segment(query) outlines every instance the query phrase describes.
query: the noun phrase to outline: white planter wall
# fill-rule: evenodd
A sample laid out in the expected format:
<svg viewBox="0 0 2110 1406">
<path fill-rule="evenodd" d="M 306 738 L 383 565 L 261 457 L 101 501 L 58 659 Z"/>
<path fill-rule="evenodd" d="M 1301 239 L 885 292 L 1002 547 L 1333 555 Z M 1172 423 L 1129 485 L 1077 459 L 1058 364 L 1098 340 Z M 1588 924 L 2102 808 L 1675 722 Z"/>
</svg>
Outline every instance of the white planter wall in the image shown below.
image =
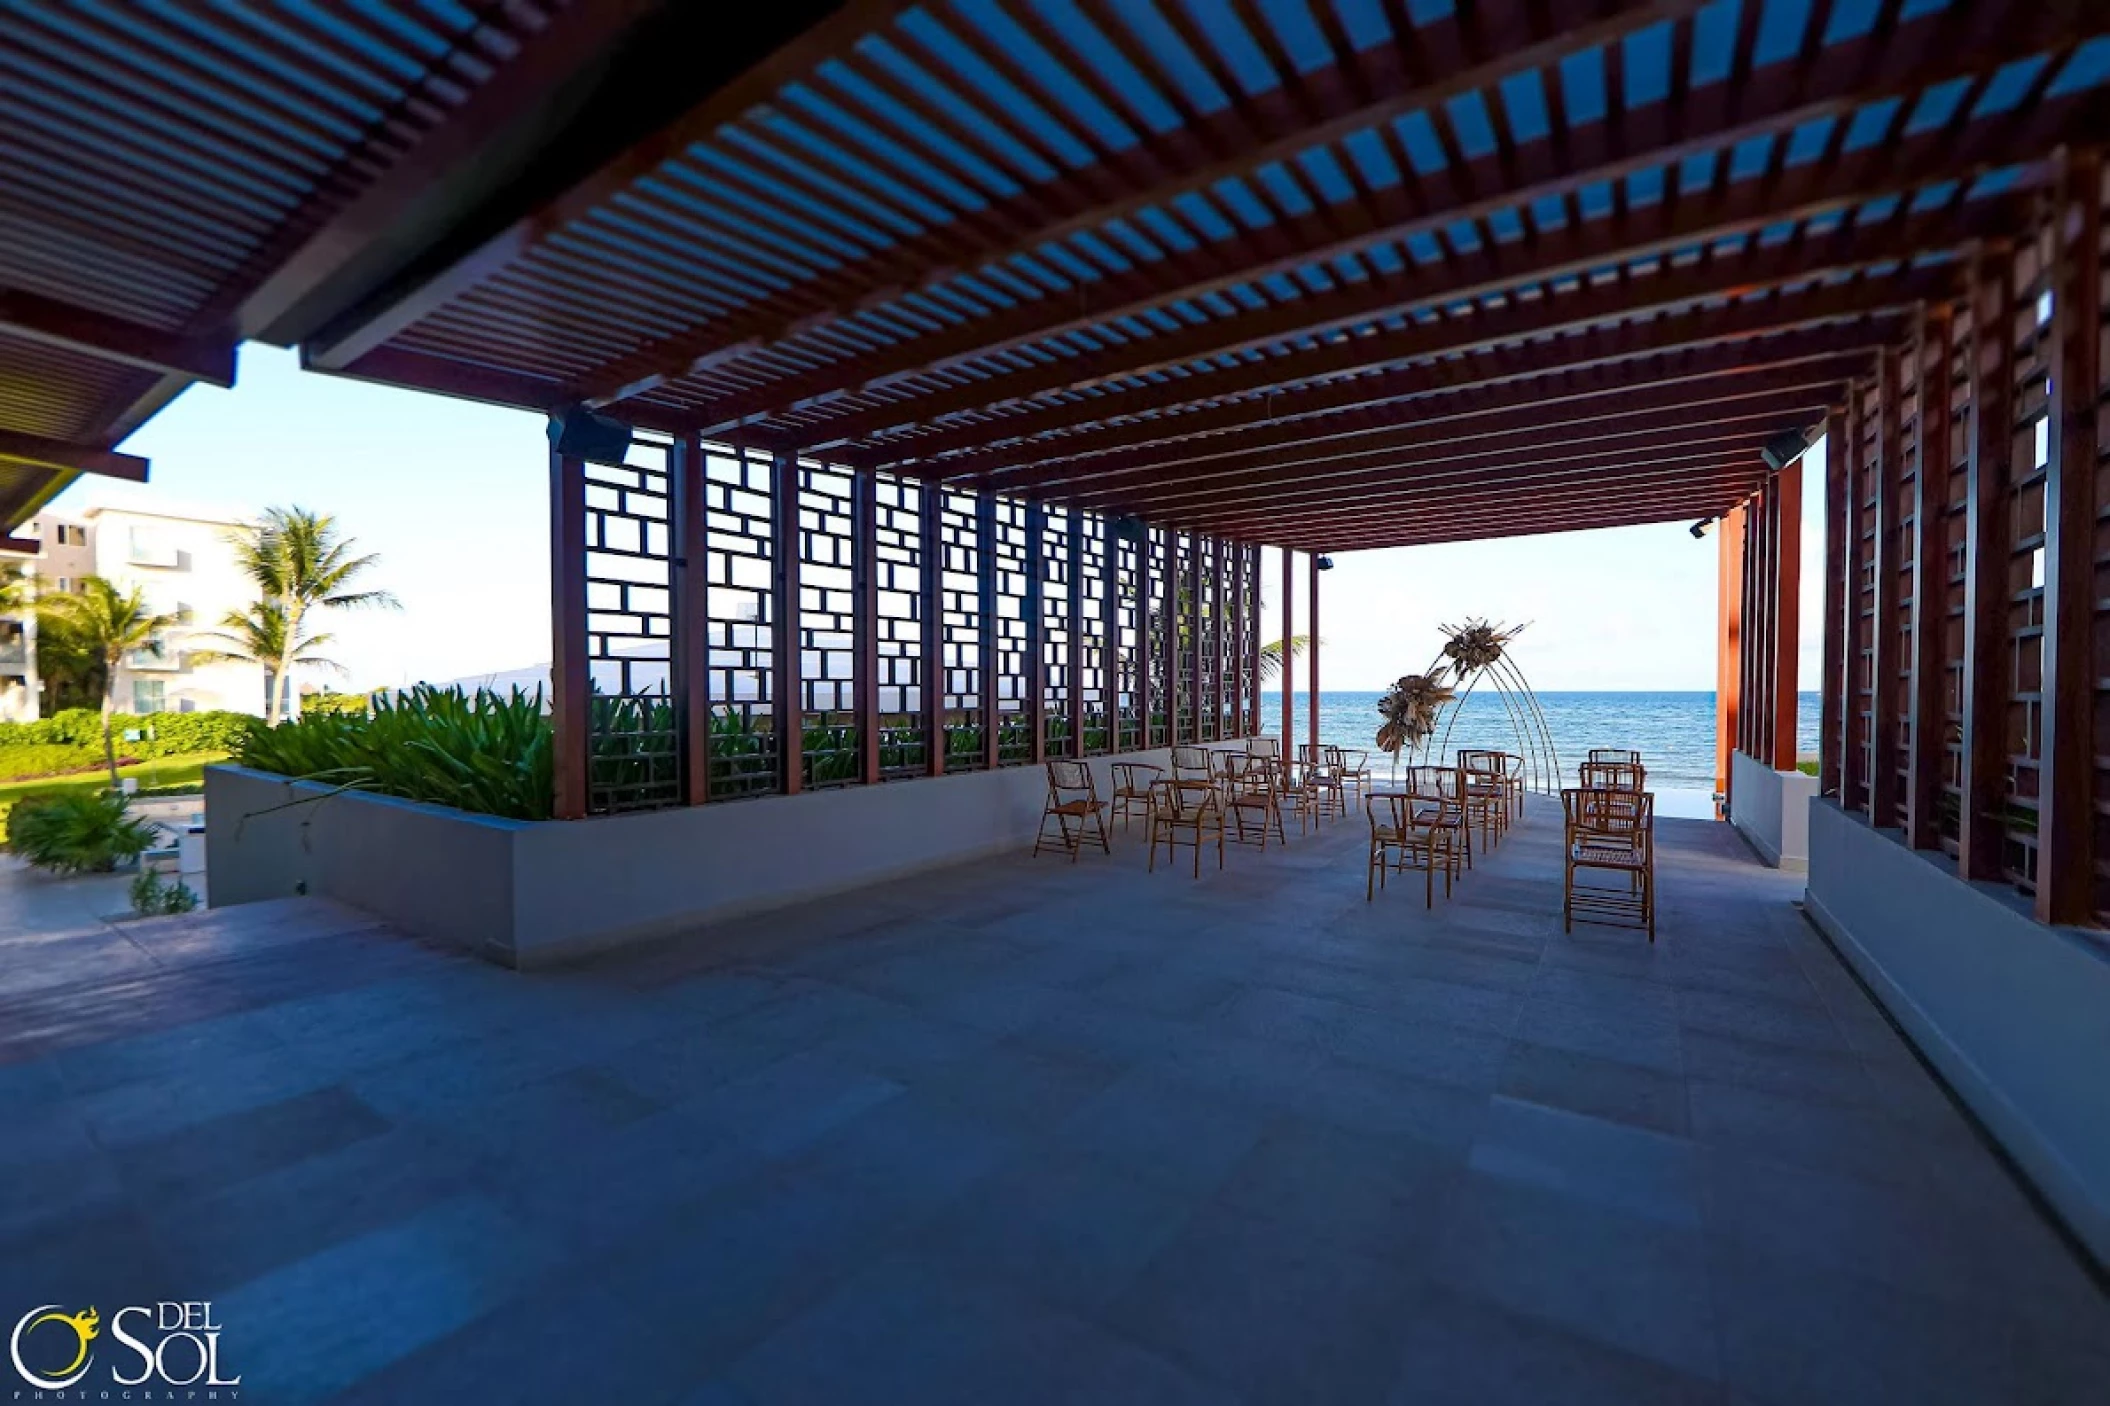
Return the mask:
<svg viewBox="0 0 2110 1406">
<path fill-rule="evenodd" d="M 1731 753 L 1731 821 L 1769 866 L 1797 872 L 1809 867 L 1809 805 L 1818 793 L 1818 778 L 1798 771 L 1779 771 L 1739 750 Z"/>
<path fill-rule="evenodd" d="M 384 797 L 329 793 L 327 788 L 236 767 L 210 767 L 206 777 L 210 903 L 216 907 L 305 892 L 365 908 L 410 931 L 461 946 L 508 966 L 535 967 L 990 854 L 1031 849 L 1047 789 L 1043 768 L 1024 767 L 568 822 L 511 822 Z M 1110 797 L 1112 761 L 1170 765 L 1163 750 L 1091 761 L 1103 797 Z"/>
<path fill-rule="evenodd" d="M 1944 856 L 1907 850 L 1897 839 L 1823 798 L 1811 806 L 1808 911 L 1901 1025 L 2103 1264 L 2110 1265 L 2110 953 L 2098 936 L 2038 924 L 2010 892 L 1957 879 Z"/>
</svg>

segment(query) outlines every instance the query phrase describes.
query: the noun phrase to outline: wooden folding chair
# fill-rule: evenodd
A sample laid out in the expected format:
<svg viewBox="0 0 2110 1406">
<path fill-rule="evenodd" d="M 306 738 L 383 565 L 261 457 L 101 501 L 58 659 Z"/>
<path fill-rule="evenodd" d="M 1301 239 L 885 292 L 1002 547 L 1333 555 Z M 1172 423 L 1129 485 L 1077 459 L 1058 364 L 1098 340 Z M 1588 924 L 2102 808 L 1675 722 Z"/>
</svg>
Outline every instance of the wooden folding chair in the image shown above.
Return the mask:
<svg viewBox="0 0 2110 1406">
<path fill-rule="evenodd" d="M 1643 765 L 1642 753 L 1634 750 L 1596 748 L 1589 751 L 1586 760 L 1591 763 L 1623 763 L 1638 766 Z"/>
<path fill-rule="evenodd" d="M 1653 796 L 1645 792 L 1570 787 L 1562 792 L 1565 815 L 1564 858 L 1564 931 L 1571 931 L 1577 916 L 1589 922 L 1646 928 L 1651 944 L 1655 939 L 1655 901 L 1652 836 Z M 1589 868 L 1626 875 L 1624 888 L 1577 883 L 1578 872 Z"/>
<path fill-rule="evenodd" d="M 1075 863 L 1084 843 L 1095 838 L 1105 852 L 1110 854 L 1110 840 L 1106 820 L 1106 806 L 1097 795 L 1094 777 L 1087 763 L 1072 759 L 1051 759 L 1047 762 L 1048 794 L 1033 853 L 1036 858 L 1044 846 L 1059 842 Z M 1051 820 L 1058 826 L 1058 837 L 1048 837 L 1047 828 Z"/>
<path fill-rule="evenodd" d="M 1163 769 L 1154 765 L 1131 762 L 1117 762 L 1112 765 L 1114 785 L 1112 797 L 1112 817 L 1127 829 L 1138 815 L 1147 820 L 1152 785 L 1163 776 Z"/>
<path fill-rule="evenodd" d="M 1176 846 L 1185 842 L 1194 848 L 1194 877 L 1199 878 L 1202 848 L 1210 836 L 1214 836 L 1221 869 L 1224 865 L 1225 826 L 1223 812 L 1215 786 L 1206 780 L 1174 779 L 1160 781 L 1153 787 L 1148 871 L 1154 872 L 1155 852 L 1161 839 L 1168 851 L 1168 861 L 1176 860 Z M 1190 837 L 1184 842 L 1178 838 L 1183 831 Z"/>
<path fill-rule="evenodd" d="M 1434 877 L 1440 864 L 1444 873 L 1446 898 L 1450 897 L 1455 873 L 1455 830 L 1433 822 L 1421 799 L 1409 793 L 1390 792 L 1366 797 L 1365 807 L 1370 823 L 1370 848 L 1366 874 L 1366 902 L 1374 900 L 1375 890 L 1386 886 L 1388 872 L 1419 868 L 1425 873 L 1425 907 L 1433 908 Z"/>
<path fill-rule="evenodd" d="M 1271 830 L 1281 844 L 1286 845 L 1286 832 L 1278 787 L 1279 773 L 1271 758 L 1231 754 L 1225 758 L 1222 790 L 1227 822 L 1236 833 L 1229 837 L 1236 843 L 1255 844 L 1264 852 Z"/>
</svg>

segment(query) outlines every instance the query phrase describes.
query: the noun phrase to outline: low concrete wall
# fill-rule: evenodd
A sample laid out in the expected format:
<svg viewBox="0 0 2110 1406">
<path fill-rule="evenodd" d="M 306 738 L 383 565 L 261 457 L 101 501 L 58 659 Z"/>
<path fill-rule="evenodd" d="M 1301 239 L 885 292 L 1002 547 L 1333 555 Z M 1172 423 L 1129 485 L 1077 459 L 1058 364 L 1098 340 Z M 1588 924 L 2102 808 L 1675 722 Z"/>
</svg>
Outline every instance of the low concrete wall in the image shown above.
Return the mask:
<svg viewBox="0 0 2110 1406">
<path fill-rule="evenodd" d="M 1994 886 L 1962 882 L 1944 856 L 1911 850 L 1825 798 L 1811 806 L 1808 911 L 1915 1042 L 2104 1265 L 2110 1266 L 2110 1040 L 2110 954 L 2095 936 L 2037 924 L 2014 894 Z"/>
<path fill-rule="evenodd" d="M 1809 853 L 1809 803 L 1817 796 L 1818 778 L 1798 771 L 1780 771 L 1740 751 L 1731 753 L 1731 821 L 1769 866 L 1794 871 L 1807 869 Z"/>
<path fill-rule="evenodd" d="M 1047 787 L 1043 768 L 1024 767 L 570 822 L 514 822 L 364 794 L 329 795 L 329 789 L 231 766 L 207 772 L 209 899 L 215 907 L 302 892 L 327 896 L 374 912 L 407 929 L 456 944 L 507 965 L 531 968 L 981 856 L 1031 848 Z M 1102 797 L 1111 796 L 1111 759 L 1092 760 Z M 1118 758 L 1168 767 L 1163 750 Z"/>
</svg>

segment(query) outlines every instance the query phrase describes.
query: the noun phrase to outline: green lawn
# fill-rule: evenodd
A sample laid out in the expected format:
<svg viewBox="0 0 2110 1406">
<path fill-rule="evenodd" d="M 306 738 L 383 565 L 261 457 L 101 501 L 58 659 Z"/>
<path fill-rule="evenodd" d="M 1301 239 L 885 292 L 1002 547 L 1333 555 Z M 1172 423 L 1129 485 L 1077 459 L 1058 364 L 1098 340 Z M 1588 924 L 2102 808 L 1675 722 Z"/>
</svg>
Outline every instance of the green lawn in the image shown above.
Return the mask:
<svg viewBox="0 0 2110 1406">
<path fill-rule="evenodd" d="M 225 760 L 226 753 L 202 752 L 155 759 L 120 767 L 120 776 L 137 778 L 142 791 L 175 787 L 201 787 L 204 767 Z M 66 776 L 0 781 L 0 826 L 14 802 L 28 794 L 80 789 L 100 789 L 108 786 L 107 771 L 100 770 Z"/>
</svg>

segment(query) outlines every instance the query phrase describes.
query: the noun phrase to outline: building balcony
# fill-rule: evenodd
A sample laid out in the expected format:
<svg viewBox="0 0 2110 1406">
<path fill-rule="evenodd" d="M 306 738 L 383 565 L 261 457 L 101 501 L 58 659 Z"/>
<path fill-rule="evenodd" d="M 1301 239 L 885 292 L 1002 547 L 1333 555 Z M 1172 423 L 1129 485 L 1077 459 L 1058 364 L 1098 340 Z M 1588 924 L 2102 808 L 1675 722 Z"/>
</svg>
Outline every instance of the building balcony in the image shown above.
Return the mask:
<svg viewBox="0 0 2110 1406">
<path fill-rule="evenodd" d="M 0 644 L 0 673 L 19 673 L 27 669 L 29 656 L 26 646 L 20 640 L 12 643 Z"/>
<path fill-rule="evenodd" d="M 170 646 L 157 651 L 143 649 L 130 651 L 122 656 L 121 664 L 124 669 L 134 672 L 181 672 L 185 667 L 183 654 L 180 649 Z"/>
</svg>

